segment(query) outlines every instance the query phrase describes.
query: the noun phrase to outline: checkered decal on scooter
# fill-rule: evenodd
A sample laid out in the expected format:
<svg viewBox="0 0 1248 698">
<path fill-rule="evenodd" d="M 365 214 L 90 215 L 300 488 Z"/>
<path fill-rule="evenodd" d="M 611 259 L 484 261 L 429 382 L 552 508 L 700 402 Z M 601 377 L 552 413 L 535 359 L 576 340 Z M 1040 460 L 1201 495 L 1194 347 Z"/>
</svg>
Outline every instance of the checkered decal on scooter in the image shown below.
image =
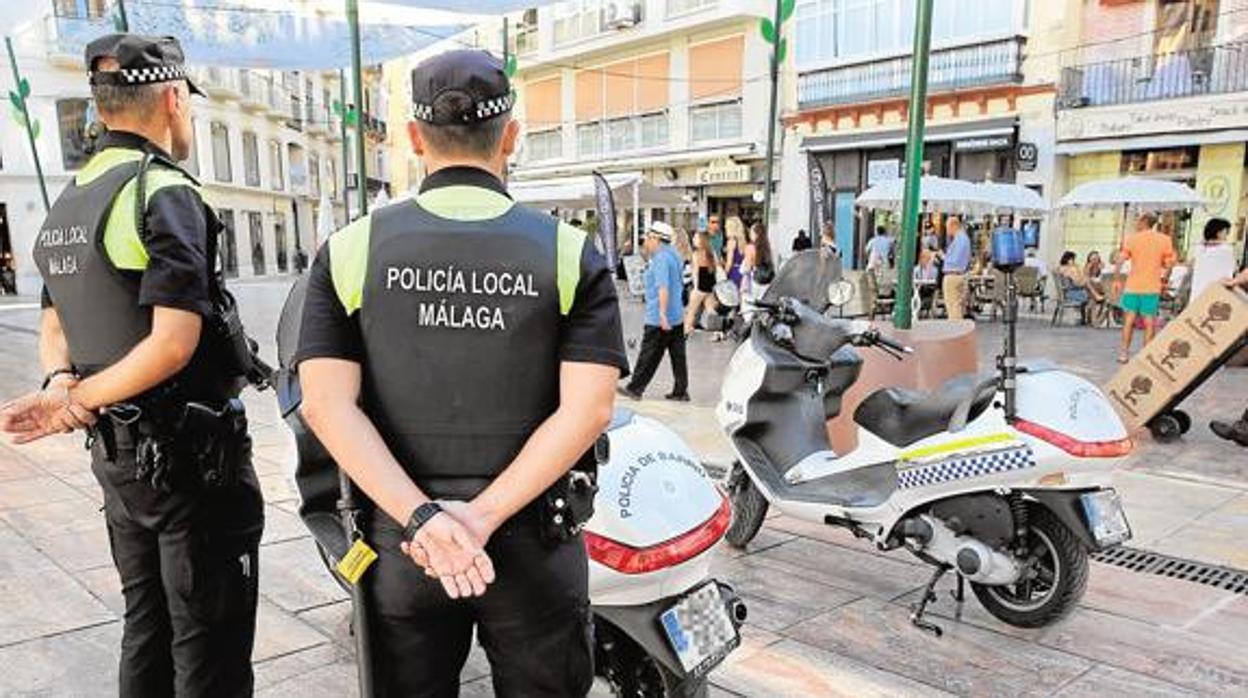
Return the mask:
<svg viewBox="0 0 1248 698">
<path fill-rule="evenodd" d="M 677 613 L 686 638 L 696 654 L 701 655 L 731 639 L 736 634 L 726 613 L 712 612 L 713 608 L 723 603 L 719 590 L 714 584 L 707 584 L 690 596 L 691 601 L 688 606 L 680 609 Z"/>
<path fill-rule="evenodd" d="M 898 479 L 898 489 L 906 489 L 983 476 L 1035 467 L 1035 460 L 1030 448 L 1022 447 L 956 458 L 899 470 Z"/>
</svg>

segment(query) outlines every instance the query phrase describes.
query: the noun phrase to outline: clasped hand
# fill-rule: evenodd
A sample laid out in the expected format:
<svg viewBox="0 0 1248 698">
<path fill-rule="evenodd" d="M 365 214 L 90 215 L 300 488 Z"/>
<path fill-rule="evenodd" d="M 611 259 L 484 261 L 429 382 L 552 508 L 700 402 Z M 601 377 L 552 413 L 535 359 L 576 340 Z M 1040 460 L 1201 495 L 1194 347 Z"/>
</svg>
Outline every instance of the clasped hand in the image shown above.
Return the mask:
<svg viewBox="0 0 1248 698">
<path fill-rule="evenodd" d="M 494 528 L 466 502 L 440 501 L 443 511 L 427 521 L 419 530 L 411 543 L 401 543 L 401 550 L 432 577 L 437 578 L 450 598 L 481 596 L 496 577 L 492 563 L 484 548 Z"/>
<path fill-rule="evenodd" d="M 94 413 L 73 401 L 69 391 L 78 381 L 73 376 L 64 375 L 56 377 L 44 390 L 32 392 L 14 399 L 0 406 L 0 431 L 9 435 L 14 444 L 26 444 L 50 435 L 68 433 L 94 425 L 97 419 Z"/>
</svg>

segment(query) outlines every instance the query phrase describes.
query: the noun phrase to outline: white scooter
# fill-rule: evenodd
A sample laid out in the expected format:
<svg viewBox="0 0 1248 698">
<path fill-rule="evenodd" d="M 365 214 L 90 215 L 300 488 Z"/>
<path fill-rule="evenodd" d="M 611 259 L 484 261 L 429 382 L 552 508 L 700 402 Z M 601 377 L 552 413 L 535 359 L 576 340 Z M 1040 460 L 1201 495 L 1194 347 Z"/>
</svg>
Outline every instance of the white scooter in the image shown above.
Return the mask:
<svg viewBox="0 0 1248 698">
<path fill-rule="evenodd" d="M 1000 375 L 978 383 L 971 375 L 955 379 L 929 395 L 892 387 L 872 393 L 855 411 L 859 445 L 848 454 L 832 451 L 825 423 L 841 411 L 841 396 L 858 378 L 862 360 L 855 347 L 877 347 L 903 360 L 910 350 L 880 334 L 866 322 L 830 319 L 790 296 L 763 300 L 749 337 L 730 362 L 716 414 L 738 457 L 728 480 L 735 516 L 727 538 L 733 546 L 744 547 L 758 531 L 769 505 L 794 518 L 846 528 L 885 551 L 904 547 L 936 569 L 911 617 L 916 626 L 940 635 L 940 628 L 922 619 L 938 579 L 952 568 L 959 576 L 956 598 L 961 601 L 965 579 L 981 603 L 996 618 L 1019 627 L 1047 626 L 1070 610 L 1085 591 L 1089 552 L 1118 544 L 1131 536 L 1118 494 L 1109 487 L 1111 471 L 1133 447 L 1126 430 L 1101 390 L 1083 379 L 1051 367 L 1015 368 L 1013 329 L 1018 304 L 1011 293 L 1006 349 L 999 361 Z"/>
<path fill-rule="evenodd" d="M 599 463 L 594 514 L 582 532 L 589 555 L 589 592 L 595 620 L 595 670 L 617 695 L 628 698 L 707 695 L 707 674 L 738 646 L 747 608 L 730 586 L 709 576 L 710 549 L 723 537 L 732 517 L 730 504 L 704 470 L 698 457 L 678 435 L 654 419 L 619 410 L 596 451 Z M 305 281 L 295 283 L 283 310 L 278 331 L 279 370 L 275 380 L 281 412 L 295 434 L 299 460 L 295 477 L 302 499 L 300 514 L 315 538 L 320 553 L 331 573 L 346 551 L 354 520 L 351 487 L 342 488 L 335 464 L 303 422 L 298 409 L 301 398 L 297 375 L 290 369 L 297 342 Z M 366 633 L 357 633 L 357 652 L 367 657 Z M 367 613 L 357 612 L 353 626 L 367 624 Z M 352 597 L 358 611 L 366 601 L 357 590 Z"/>
</svg>

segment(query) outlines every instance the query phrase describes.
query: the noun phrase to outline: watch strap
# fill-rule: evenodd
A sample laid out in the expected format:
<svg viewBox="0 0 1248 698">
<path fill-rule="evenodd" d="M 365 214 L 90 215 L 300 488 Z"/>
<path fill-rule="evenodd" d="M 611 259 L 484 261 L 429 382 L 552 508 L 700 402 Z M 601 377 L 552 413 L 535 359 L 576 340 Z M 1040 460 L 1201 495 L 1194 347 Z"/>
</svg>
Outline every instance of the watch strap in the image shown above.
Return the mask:
<svg viewBox="0 0 1248 698">
<path fill-rule="evenodd" d="M 59 368 L 50 372 L 45 375 L 41 386 L 41 391 L 47 388 L 55 378 L 61 375 L 77 375 L 75 370 L 71 368 Z"/>
<path fill-rule="evenodd" d="M 432 518 L 443 511 L 442 507 L 436 501 L 428 501 L 417 507 L 412 513 L 404 529 L 404 541 L 409 543 L 413 541 L 419 530 Z"/>
</svg>

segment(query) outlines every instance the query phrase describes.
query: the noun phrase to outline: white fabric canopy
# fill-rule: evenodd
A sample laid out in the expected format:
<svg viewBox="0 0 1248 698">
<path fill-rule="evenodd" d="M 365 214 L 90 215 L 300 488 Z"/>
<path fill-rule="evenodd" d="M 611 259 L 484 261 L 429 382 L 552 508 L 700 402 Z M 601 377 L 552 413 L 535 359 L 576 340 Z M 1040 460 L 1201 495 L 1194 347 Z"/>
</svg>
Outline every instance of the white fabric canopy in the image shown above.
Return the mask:
<svg viewBox="0 0 1248 698">
<path fill-rule="evenodd" d="M 971 182 L 928 175 L 920 179 L 920 198 L 923 210 L 977 214 L 989 211 L 992 207 L 987 195 Z M 900 177 L 881 182 L 869 188 L 857 197 L 855 205 L 865 208 L 901 211 L 905 189 L 905 177 Z"/>
<path fill-rule="evenodd" d="M 515 201 L 539 208 L 546 207 L 570 209 L 587 209 L 596 207 L 595 187 L 591 174 L 582 176 L 531 180 L 523 180 L 508 182 L 508 189 Z M 638 172 L 608 174 L 604 175 L 616 199 L 617 208 L 631 208 L 633 203 L 633 187 L 637 186 L 638 204 L 643 207 L 682 207 L 691 205 L 679 190 L 657 187 L 650 183 Z"/>
<path fill-rule="evenodd" d="M 1121 178 L 1089 182 L 1075 187 L 1057 204 L 1061 208 L 1115 208 L 1129 205 L 1143 210 L 1162 211 L 1183 210 L 1207 205 L 1207 200 L 1200 194 L 1188 186 L 1175 182 L 1137 177 Z"/>
<path fill-rule="evenodd" d="M 1034 190 L 1019 184 L 991 182 L 983 182 L 975 185 L 992 208 L 992 212 L 1001 214 L 1040 215 L 1046 213 L 1049 209 L 1047 202 Z"/>
<path fill-rule="evenodd" d="M 323 193 L 318 204 L 318 211 L 316 223 L 316 243 L 318 247 L 334 233 L 335 225 L 333 207 L 330 199 L 328 195 Z"/>
</svg>

